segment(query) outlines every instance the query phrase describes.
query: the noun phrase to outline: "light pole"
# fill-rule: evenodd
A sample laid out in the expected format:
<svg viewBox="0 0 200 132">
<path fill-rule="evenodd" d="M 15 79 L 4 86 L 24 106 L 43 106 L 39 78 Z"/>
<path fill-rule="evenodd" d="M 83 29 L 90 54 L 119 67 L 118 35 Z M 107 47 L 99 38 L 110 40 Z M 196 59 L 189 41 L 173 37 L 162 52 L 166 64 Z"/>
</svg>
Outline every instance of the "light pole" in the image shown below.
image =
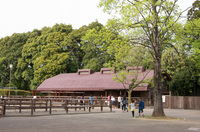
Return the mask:
<svg viewBox="0 0 200 132">
<path fill-rule="evenodd" d="M 12 64 L 8 65 L 10 66 L 10 75 L 9 88 L 9 98 L 10 96 L 10 91 L 11 79 L 11 74 L 12 68 Z"/>
</svg>

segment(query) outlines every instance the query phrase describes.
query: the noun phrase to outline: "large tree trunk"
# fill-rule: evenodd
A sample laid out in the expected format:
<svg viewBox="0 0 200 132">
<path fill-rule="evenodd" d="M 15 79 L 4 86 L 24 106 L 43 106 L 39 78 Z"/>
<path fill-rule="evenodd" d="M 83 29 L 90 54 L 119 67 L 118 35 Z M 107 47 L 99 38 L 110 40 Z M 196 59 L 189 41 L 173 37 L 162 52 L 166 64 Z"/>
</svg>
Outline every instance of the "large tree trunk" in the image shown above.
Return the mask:
<svg viewBox="0 0 200 132">
<path fill-rule="evenodd" d="M 129 90 L 128 92 L 128 108 L 131 109 L 131 106 L 129 104 L 131 104 L 132 99 L 131 101 L 132 90 Z"/>
<path fill-rule="evenodd" d="M 162 50 L 161 45 L 159 41 L 158 23 L 158 14 L 156 8 L 156 2 L 159 0 L 153 0 L 153 11 L 155 15 L 154 14 L 153 33 L 153 41 L 152 45 L 154 54 L 154 110 L 152 116 L 156 117 L 160 117 L 165 116 L 163 109 L 162 102 L 162 82 L 161 65 L 161 60 Z"/>
<path fill-rule="evenodd" d="M 160 62 L 156 61 L 155 63 L 154 61 L 154 110 L 152 114 L 152 116 L 156 117 L 160 117 L 165 116 L 163 109 L 162 100 L 162 82 L 161 78 L 162 78 L 161 70 L 161 66 Z"/>
</svg>

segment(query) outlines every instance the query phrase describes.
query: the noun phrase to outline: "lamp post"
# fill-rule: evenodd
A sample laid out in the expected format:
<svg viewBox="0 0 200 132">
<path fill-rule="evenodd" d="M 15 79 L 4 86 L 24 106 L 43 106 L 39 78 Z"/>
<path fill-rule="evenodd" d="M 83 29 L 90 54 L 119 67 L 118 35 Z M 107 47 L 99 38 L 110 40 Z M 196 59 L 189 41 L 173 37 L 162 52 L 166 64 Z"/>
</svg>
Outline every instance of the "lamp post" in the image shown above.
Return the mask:
<svg viewBox="0 0 200 132">
<path fill-rule="evenodd" d="M 9 88 L 9 98 L 10 96 L 10 90 L 11 86 L 10 88 L 11 82 L 11 74 L 12 68 L 12 64 L 8 65 L 10 66 L 10 75 Z"/>
</svg>

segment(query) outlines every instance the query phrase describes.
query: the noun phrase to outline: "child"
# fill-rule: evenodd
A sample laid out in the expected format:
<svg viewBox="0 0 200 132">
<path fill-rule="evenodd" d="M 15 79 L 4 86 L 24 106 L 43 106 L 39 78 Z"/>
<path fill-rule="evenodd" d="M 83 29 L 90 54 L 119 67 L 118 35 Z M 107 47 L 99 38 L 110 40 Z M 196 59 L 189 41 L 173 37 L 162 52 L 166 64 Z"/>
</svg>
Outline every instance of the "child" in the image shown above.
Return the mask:
<svg viewBox="0 0 200 132">
<path fill-rule="evenodd" d="M 141 113 L 144 118 L 144 112 L 143 111 L 144 107 L 144 103 L 140 97 L 139 100 L 139 116 L 141 116 Z"/>
<path fill-rule="evenodd" d="M 135 104 L 133 99 L 131 103 L 132 104 L 128 104 L 131 105 L 132 117 L 135 118 L 134 116 Z"/>
</svg>

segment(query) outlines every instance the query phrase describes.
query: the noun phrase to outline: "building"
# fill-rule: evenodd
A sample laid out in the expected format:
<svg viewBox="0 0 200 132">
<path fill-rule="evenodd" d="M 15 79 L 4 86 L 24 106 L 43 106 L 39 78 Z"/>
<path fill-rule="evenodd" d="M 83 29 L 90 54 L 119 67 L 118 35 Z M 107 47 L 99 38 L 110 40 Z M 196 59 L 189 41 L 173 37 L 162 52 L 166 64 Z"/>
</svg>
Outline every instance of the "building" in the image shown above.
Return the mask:
<svg viewBox="0 0 200 132">
<path fill-rule="evenodd" d="M 37 89 L 37 91 L 39 91 L 43 93 L 47 93 L 48 95 L 61 96 L 82 96 L 83 94 L 86 96 L 91 96 L 89 95 L 97 96 L 101 96 L 106 97 L 110 94 L 115 97 L 126 94 L 126 91 L 123 86 L 122 83 L 118 83 L 113 80 L 113 77 L 116 73 L 116 71 L 110 68 L 101 68 L 100 72 L 95 72 L 90 69 L 79 69 L 77 73 L 68 73 L 60 74 L 45 80 Z M 152 98 L 152 90 L 148 84 L 143 84 L 133 90 L 132 96 L 135 97 L 145 97 Z M 126 68 L 127 72 L 134 72 L 137 70 L 139 74 L 138 79 L 142 79 L 144 75 L 146 75 L 145 79 L 152 79 L 154 74 L 154 70 L 146 70 L 141 66 L 137 67 L 128 67 Z M 170 76 L 165 72 L 164 71 L 163 76 L 165 76 L 165 80 L 167 81 L 171 80 Z M 163 94 L 169 94 L 168 89 L 167 85 L 166 85 L 163 90 Z M 128 87 L 127 84 L 126 87 Z"/>
</svg>

